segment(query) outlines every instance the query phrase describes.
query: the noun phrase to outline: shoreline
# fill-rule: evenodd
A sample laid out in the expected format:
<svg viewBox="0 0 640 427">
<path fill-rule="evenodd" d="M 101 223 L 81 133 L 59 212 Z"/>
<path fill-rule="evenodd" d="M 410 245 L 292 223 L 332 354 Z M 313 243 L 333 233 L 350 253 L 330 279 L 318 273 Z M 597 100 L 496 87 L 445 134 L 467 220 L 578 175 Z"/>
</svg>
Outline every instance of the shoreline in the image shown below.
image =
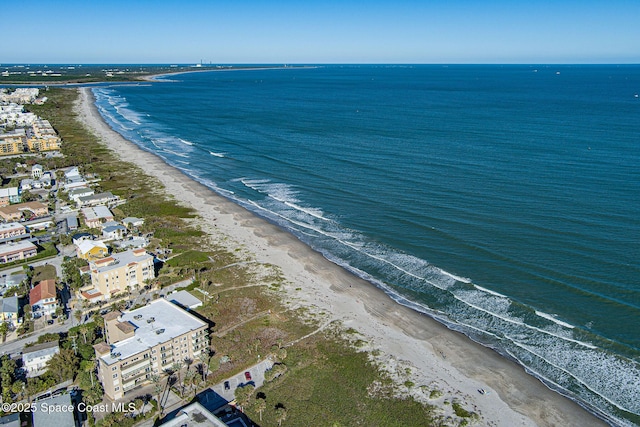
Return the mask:
<svg viewBox="0 0 640 427">
<path fill-rule="evenodd" d="M 174 72 L 155 74 L 140 77 L 139 81 L 156 82 L 170 82 L 173 80 L 159 80 L 159 78 L 169 76 L 192 73 L 207 72 L 219 72 L 242 71 L 267 70 L 296 69 L 311 69 L 319 67 L 310 65 L 308 66 L 271 66 L 249 67 L 244 68 L 238 67 L 232 68 L 198 69 Z"/>
<path fill-rule="evenodd" d="M 90 88 L 80 88 L 79 103 L 76 107 L 79 119 L 109 148 L 118 154 L 122 160 L 131 162 L 160 181 L 177 202 L 194 208 L 200 217 L 202 229 L 223 245 L 231 248 L 244 247 L 258 262 L 278 265 L 288 283 L 285 288 L 287 298 L 298 306 L 309 307 L 311 311 L 328 313 L 330 320 L 337 320 L 361 333 L 371 349 L 381 349 L 386 366 L 402 365 L 411 367 L 413 383 L 438 387 L 449 400 L 459 398 L 481 415 L 485 425 L 503 426 L 560 425 L 567 426 L 608 425 L 574 402 L 547 388 L 541 381 L 526 373 L 522 367 L 427 316 L 397 303 L 381 290 L 331 262 L 287 232 L 226 199 L 167 164 L 163 160 L 128 141 L 110 127 L 98 113 Z M 487 395 L 479 395 L 478 389 L 488 390 Z"/>
</svg>

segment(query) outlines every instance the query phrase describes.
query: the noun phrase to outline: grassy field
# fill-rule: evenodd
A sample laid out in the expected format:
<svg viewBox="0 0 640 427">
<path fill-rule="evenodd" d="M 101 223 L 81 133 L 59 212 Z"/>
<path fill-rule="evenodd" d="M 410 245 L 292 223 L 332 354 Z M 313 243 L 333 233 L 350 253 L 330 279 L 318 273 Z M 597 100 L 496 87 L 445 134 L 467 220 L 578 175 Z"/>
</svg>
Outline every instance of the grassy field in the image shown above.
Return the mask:
<svg viewBox="0 0 640 427">
<path fill-rule="evenodd" d="M 130 164 L 119 161 L 75 120 L 71 108 L 77 92 L 67 89 L 51 89 L 47 94 L 50 100 L 43 106 L 29 108 L 50 121 L 63 138 L 67 161 L 101 177 L 100 187 L 129 200 L 117 210 L 119 215 L 145 217 L 144 232 L 154 232 L 154 245 L 172 249 L 175 256 L 163 266 L 160 278 L 195 276 L 196 280 L 190 288 L 198 287 L 209 295 L 197 312 L 215 324 L 210 334 L 212 353 L 210 382 L 218 382 L 271 355 L 279 362 L 284 373 L 254 393 L 246 406 L 247 412 L 260 426 L 305 426 L 418 426 L 441 425 L 431 407 L 397 395 L 396 388 L 390 378 L 371 361 L 366 352 L 360 352 L 349 334 L 332 325 L 304 339 L 297 340 L 319 329 L 325 318 L 310 316 L 305 310 L 294 307 L 281 289 L 284 280 L 276 267 L 251 262 L 251 255 L 238 248 L 229 249 L 213 245 L 207 236 L 189 225 L 195 214 L 190 209 L 176 205 L 170 196 L 164 193 L 158 182 Z M 193 292 L 201 299 L 203 293 Z"/>
</svg>

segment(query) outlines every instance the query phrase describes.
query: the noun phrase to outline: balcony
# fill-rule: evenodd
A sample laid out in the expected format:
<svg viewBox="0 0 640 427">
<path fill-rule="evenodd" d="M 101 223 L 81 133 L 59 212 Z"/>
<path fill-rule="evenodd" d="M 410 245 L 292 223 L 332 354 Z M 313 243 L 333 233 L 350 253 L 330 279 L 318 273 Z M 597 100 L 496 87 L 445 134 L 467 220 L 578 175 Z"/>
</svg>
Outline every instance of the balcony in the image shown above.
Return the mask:
<svg viewBox="0 0 640 427">
<path fill-rule="evenodd" d="M 133 363 L 128 364 L 126 367 L 121 369 L 121 373 L 123 377 L 130 373 L 146 366 L 150 366 L 151 359 L 149 358 L 145 358 L 147 359 L 142 359 Z"/>
</svg>

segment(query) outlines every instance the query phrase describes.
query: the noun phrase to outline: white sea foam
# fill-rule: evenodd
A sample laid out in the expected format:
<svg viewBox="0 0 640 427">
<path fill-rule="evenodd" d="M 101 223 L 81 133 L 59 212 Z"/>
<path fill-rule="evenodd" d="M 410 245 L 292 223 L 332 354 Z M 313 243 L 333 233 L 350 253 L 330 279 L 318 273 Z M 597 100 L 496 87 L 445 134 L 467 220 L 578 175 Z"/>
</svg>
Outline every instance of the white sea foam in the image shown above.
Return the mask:
<svg viewBox="0 0 640 427">
<path fill-rule="evenodd" d="M 492 310 L 485 308 L 479 305 L 481 303 L 485 304 L 488 302 L 486 298 L 482 298 L 480 303 L 470 301 L 470 295 L 473 299 L 474 295 L 472 296 L 470 292 L 464 293 L 459 292 L 458 294 L 453 294 L 454 298 L 478 311 L 482 312 L 506 322 L 533 330 L 543 334 L 555 337 L 565 341 L 571 342 L 590 349 L 596 349 L 597 347 L 591 344 L 580 341 L 548 330 L 542 329 L 526 323 L 521 318 L 514 318 L 506 314 L 511 302 L 508 298 L 501 298 L 502 308 L 503 306 L 502 313 L 497 312 L 494 299 L 494 305 Z M 467 299 L 463 298 L 465 295 Z"/>
<path fill-rule="evenodd" d="M 499 293 L 482 287 L 475 284 L 473 284 L 474 287 L 479 290 L 487 293 L 492 295 L 504 298 L 508 298 L 508 297 L 504 295 Z"/>
<path fill-rule="evenodd" d="M 551 321 L 561 326 L 563 326 L 571 329 L 575 328 L 575 326 L 557 319 L 554 315 L 549 314 L 539 311 L 536 310 L 535 313 L 539 316 L 546 319 Z"/>
<path fill-rule="evenodd" d="M 209 152 L 210 155 L 218 157 L 223 158 L 225 157 L 225 153 L 218 153 L 210 151 Z"/>
<path fill-rule="evenodd" d="M 438 270 L 443 274 L 448 276 L 459 282 L 470 284 L 472 283 L 470 278 L 464 278 L 453 274 L 441 269 Z"/>
<path fill-rule="evenodd" d="M 187 140 L 181 139 L 183 138 L 178 138 L 181 142 L 187 145 L 192 146 L 194 145 L 193 142 L 191 142 Z"/>
<path fill-rule="evenodd" d="M 597 390 L 584 380 L 578 377 L 576 373 L 568 370 L 546 358 L 543 355 L 532 348 L 508 337 L 514 345 L 523 349 L 539 358 L 557 370 L 574 379 L 582 385 L 582 386 L 614 406 L 621 410 L 631 412 L 633 413 L 634 409 L 624 407 L 622 404 L 613 400 L 609 397 L 605 395 L 600 391 Z M 538 373 L 543 379 L 548 380 L 548 378 Z M 617 388 L 617 384 L 613 386 Z M 588 373 L 593 375 L 593 372 Z"/>
</svg>

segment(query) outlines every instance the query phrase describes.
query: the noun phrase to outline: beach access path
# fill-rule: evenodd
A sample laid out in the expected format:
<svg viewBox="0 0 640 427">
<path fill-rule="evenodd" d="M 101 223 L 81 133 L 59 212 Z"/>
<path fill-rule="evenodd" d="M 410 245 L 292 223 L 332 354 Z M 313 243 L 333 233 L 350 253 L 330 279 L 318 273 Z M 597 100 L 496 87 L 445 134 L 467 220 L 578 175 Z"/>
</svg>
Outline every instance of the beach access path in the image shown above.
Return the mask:
<svg viewBox="0 0 640 427">
<path fill-rule="evenodd" d="M 371 349 L 379 350 L 379 360 L 391 371 L 398 367 L 410 368 L 412 383 L 442 390 L 443 397 L 428 402 L 437 405 L 457 398 L 467 408 L 481 414 L 483 425 L 511 427 L 518 426 L 603 426 L 607 425 L 570 400 L 552 391 L 517 365 L 430 318 L 392 301 L 385 293 L 329 261 L 288 233 L 213 192 L 165 163 L 158 157 L 139 148 L 111 129 L 103 120 L 94 104 L 94 98 L 89 88 L 81 88 L 76 112 L 87 128 L 124 161 L 133 163 L 161 182 L 165 189 L 177 202 L 193 208 L 200 215 L 202 229 L 210 234 L 213 240 L 232 251 L 239 246 L 245 249 L 259 262 L 278 266 L 289 284 L 285 286 L 286 296 L 292 304 L 306 307 L 315 312 L 327 313 L 329 319 L 356 330 Z M 420 399 L 420 387 L 414 387 L 406 391 Z M 485 394 L 478 393 L 479 388 L 485 390 Z"/>
</svg>

